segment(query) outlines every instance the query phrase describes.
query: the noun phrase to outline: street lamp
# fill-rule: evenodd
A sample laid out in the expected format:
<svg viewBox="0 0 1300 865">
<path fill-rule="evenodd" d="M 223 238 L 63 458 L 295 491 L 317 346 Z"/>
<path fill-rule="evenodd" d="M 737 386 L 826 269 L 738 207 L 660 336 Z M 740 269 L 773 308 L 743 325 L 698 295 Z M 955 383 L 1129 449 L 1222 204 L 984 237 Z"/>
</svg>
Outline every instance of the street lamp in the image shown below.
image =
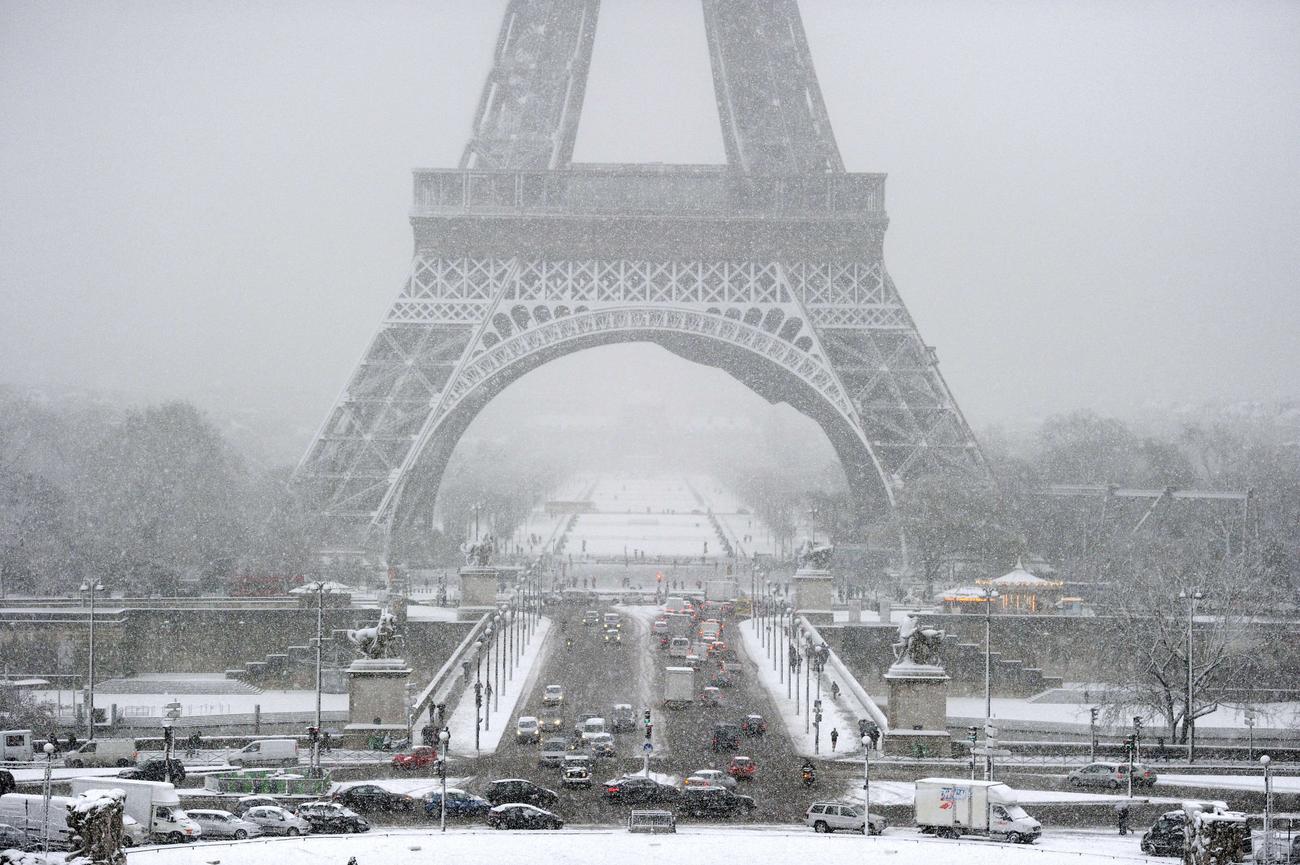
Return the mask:
<svg viewBox="0 0 1300 865">
<path fill-rule="evenodd" d="M 492 706 L 492 711 L 499 709 L 499 695 L 502 685 L 501 679 L 504 666 L 502 652 L 501 614 L 499 612 L 493 615 L 494 633 L 493 649 L 494 653 L 494 676 L 497 683 L 493 693 L 497 695 Z"/>
<path fill-rule="evenodd" d="M 805 734 L 810 733 L 812 711 L 811 694 L 811 678 L 816 664 L 814 656 L 811 636 L 805 633 L 804 638 L 803 653 L 805 660 L 806 667 L 804 679 L 805 687 L 804 705 L 805 709 Z M 820 676 L 818 676 L 818 687 L 820 691 Z"/>
<path fill-rule="evenodd" d="M 48 858 L 49 846 L 49 830 L 50 824 L 49 815 L 51 795 L 51 781 L 52 761 L 55 750 L 55 745 L 47 740 L 42 749 L 46 757 L 43 786 L 44 817 L 42 823 L 42 855 Z"/>
<path fill-rule="evenodd" d="M 440 743 L 441 777 L 440 820 L 440 831 L 446 833 L 446 786 L 448 746 L 450 736 L 448 728 L 444 726 L 438 735 Z"/>
<path fill-rule="evenodd" d="M 315 649 L 315 728 L 317 732 L 311 743 L 310 765 L 315 771 L 320 769 L 320 737 L 322 725 L 322 691 L 323 665 L 322 661 L 323 643 L 323 596 L 328 590 L 324 581 L 319 580 L 309 585 L 310 590 L 317 594 L 317 607 Z"/>
<path fill-rule="evenodd" d="M 871 831 L 870 822 L 870 798 L 869 775 L 870 736 L 864 734 L 861 738 L 861 742 L 863 746 L 864 762 L 864 835 L 869 836 Z"/>
<path fill-rule="evenodd" d="M 1187 738 L 1187 757 L 1189 765 L 1194 762 L 1195 730 L 1194 718 L 1193 675 L 1193 626 L 1197 602 L 1205 597 L 1204 593 L 1194 587 L 1190 592 L 1184 590 L 1179 592 L 1179 599 L 1189 600 L 1189 608 L 1186 646 L 1187 676 L 1186 712 L 1184 721 Z"/>
<path fill-rule="evenodd" d="M 1270 766 L 1271 760 L 1269 755 L 1265 754 L 1260 756 L 1259 761 L 1263 769 L 1264 777 L 1265 800 L 1264 807 L 1264 853 L 1263 862 L 1272 862 L 1271 853 L 1272 842 L 1271 833 L 1272 794 Z"/>
<path fill-rule="evenodd" d="M 1248 729 L 1248 760 L 1254 760 L 1253 749 L 1253 730 L 1256 723 L 1254 713 L 1252 709 L 1248 709 L 1245 715 L 1244 722 Z"/>
<path fill-rule="evenodd" d="M 484 714 L 484 731 L 490 730 L 491 703 L 493 667 L 492 648 L 494 641 L 494 629 L 490 624 L 485 630 L 485 637 L 487 641 L 487 667 L 485 689 L 486 704 Z"/>
<path fill-rule="evenodd" d="M 1000 594 L 990 586 L 985 586 L 985 636 L 984 669 L 984 692 L 986 708 L 985 729 L 989 728 L 992 719 L 991 710 L 991 613 L 994 601 Z M 992 779 L 992 754 L 985 754 L 985 779 Z"/>
<path fill-rule="evenodd" d="M 475 674 L 475 706 L 476 718 L 475 741 L 476 757 L 480 752 L 480 730 L 482 722 L 482 689 L 481 678 L 483 641 L 481 639 L 474 642 L 476 667 Z"/>
<path fill-rule="evenodd" d="M 88 693 L 87 708 L 88 740 L 93 741 L 95 737 L 94 698 L 95 676 L 95 618 L 96 596 L 98 592 L 104 591 L 104 586 L 96 580 L 86 580 L 80 585 L 80 592 L 89 594 L 89 641 L 88 664 Z"/>
</svg>

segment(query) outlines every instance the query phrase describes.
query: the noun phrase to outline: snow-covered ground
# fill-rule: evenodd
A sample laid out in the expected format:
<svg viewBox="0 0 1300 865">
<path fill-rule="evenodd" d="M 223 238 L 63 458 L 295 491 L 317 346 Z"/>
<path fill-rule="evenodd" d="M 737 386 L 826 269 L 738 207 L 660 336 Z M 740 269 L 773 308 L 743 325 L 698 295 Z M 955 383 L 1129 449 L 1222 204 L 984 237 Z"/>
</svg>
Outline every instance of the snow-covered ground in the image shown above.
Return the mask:
<svg viewBox="0 0 1300 865">
<path fill-rule="evenodd" d="M 150 693 L 97 693 L 95 703 L 100 708 L 116 705 L 119 716 L 125 718 L 162 718 L 166 711 L 165 705 L 175 700 L 180 703 L 182 716 L 188 718 L 193 717 L 252 714 L 257 706 L 263 714 L 289 712 L 313 712 L 315 705 L 315 690 L 268 690 L 257 693 L 179 693 L 167 691 L 161 681 L 157 691 Z M 322 694 L 322 708 L 324 712 L 348 712 L 348 694 Z M 33 691 L 36 700 L 55 704 L 61 701 L 64 706 L 71 705 L 71 692 L 64 690 L 60 694 L 54 691 Z M 203 675 L 190 674 L 186 677 L 192 682 L 203 680 Z M 157 734 L 151 727 L 150 734 Z"/>
<path fill-rule="evenodd" d="M 1183 787 L 1264 792 L 1264 782 L 1262 774 L 1244 775 L 1184 774 L 1173 774 L 1158 771 L 1156 784 Z M 1273 774 L 1271 781 L 1272 788 L 1275 793 L 1300 794 L 1300 776 L 1290 776 Z"/>
<path fill-rule="evenodd" d="M 787 697 L 787 685 L 781 681 L 761 643 L 760 636 L 754 632 L 751 621 L 740 621 L 729 633 L 741 635 L 746 652 L 756 663 L 760 683 L 768 692 L 781 717 L 777 719 L 768 719 L 770 723 L 784 722 L 797 753 L 804 755 L 814 755 L 814 732 L 812 728 L 806 734 L 801 694 L 801 715 L 795 716 L 796 700 Z M 844 696 L 837 702 L 830 697 L 831 676 L 823 674 L 822 683 L 823 718 L 821 727 L 820 756 L 847 755 L 862 752 L 857 731 L 857 719 L 843 707 Z M 830 733 L 833 728 L 839 731 L 838 745 L 835 751 L 831 750 Z M 811 690 L 815 700 L 817 688 L 814 680 Z"/>
<path fill-rule="evenodd" d="M 1082 831 L 1050 833 L 1033 845 L 1013 845 L 974 839 L 951 841 L 925 837 L 910 829 L 890 829 L 882 836 L 872 837 L 850 834 L 819 835 L 804 827 L 682 825 L 676 835 L 636 835 L 608 827 L 577 827 L 545 832 L 497 832 L 479 827 L 456 826 L 443 835 L 435 827 L 403 831 L 373 831 L 364 835 L 269 839 L 144 848 L 128 853 L 131 865 L 258 865 L 273 860 L 279 865 L 316 865 L 347 862 L 353 856 L 358 865 L 393 862 L 414 865 L 455 861 L 489 862 L 495 865 L 585 865 L 605 861 L 670 862 L 674 865 L 713 865 L 747 857 L 759 863 L 814 861 L 821 865 L 850 865 L 883 860 L 895 865 L 930 865 L 956 863 L 963 865 L 1057 865 L 1116 862 L 1169 862 L 1140 855 L 1137 837 Z"/>
<path fill-rule="evenodd" d="M 473 685 L 465 689 L 448 722 L 451 753 L 460 755 L 494 754 L 506 728 L 513 730 L 516 708 L 522 695 L 535 686 L 540 666 L 537 661 L 544 649 L 551 627 L 550 618 L 542 617 L 528 644 L 523 647 L 521 658 L 511 677 L 507 677 L 500 687 L 493 681 L 493 688 L 498 689 L 491 697 L 492 711 L 488 706 L 489 700 L 485 693 L 482 710 L 485 716 L 490 716 L 490 727 L 479 731 L 479 750 L 475 750 L 476 711 Z M 486 655 L 482 666 L 487 669 Z"/>
<path fill-rule="evenodd" d="M 1090 703 L 1039 703 L 1022 699 L 994 698 L 992 707 L 994 717 L 1000 719 L 1076 725 L 1086 733 L 1090 717 Z M 1272 728 L 1283 730 L 1296 727 L 1300 720 L 1300 702 L 1256 704 L 1257 736 Z M 1197 720 L 1197 735 L 1211 736 L 1215 730 L 1242 731 L 1243 737 L 1246 729 L 1244 712 L 1237 708 L 1222 706 L 1215 711 Z M 983 719 L 985 710 L 983 697 L 951 697 L 947 698 L 947 712 L 950 719 Z M 1149 740 L 1160 734 L 1156 725 L 1150 722 L 1146 735 Z"/>
</svg>

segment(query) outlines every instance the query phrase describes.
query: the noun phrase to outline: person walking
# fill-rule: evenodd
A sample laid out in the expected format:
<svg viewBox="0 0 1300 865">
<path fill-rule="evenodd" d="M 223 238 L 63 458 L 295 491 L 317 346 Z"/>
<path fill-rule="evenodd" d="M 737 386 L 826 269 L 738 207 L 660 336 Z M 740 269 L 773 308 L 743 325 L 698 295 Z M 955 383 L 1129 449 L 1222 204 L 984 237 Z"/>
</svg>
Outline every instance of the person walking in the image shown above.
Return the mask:
<svg viewBox="0 0 1300 865">
<path fill-rule="evenodd" d="M 1118 827 L 1118 834 L 1122 836 L 1129 834 L 1129 806 L 1125 803 L 1120 803 L 1115 806 L 1116 816 Z"/>
<path fill-rule="evenodd" d="M 836 749 L 837 743 L 839 736 L 837 728 L 832 728 L 830 735 L 831 746 L 833 753 Z"/>
</svg>

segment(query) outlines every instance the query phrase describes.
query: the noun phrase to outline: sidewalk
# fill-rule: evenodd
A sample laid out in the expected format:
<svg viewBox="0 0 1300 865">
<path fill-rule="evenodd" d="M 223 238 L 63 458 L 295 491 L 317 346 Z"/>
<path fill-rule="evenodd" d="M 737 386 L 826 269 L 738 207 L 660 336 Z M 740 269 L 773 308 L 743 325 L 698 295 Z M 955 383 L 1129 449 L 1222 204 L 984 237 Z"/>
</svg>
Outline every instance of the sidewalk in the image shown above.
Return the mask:
<svg viewBox="0 0 1300 865">
<path fill-rule="evenodd" d="M 501 687 L 492 695 L 492 704 L 496 709 L 489 714 L 488 699 L 484 694 L 482 711 L 488 728 L 479 730 L 479 749 L 475 749 L 476 710 L 473 683 L 465 689 L 448 722 L 450 737 L 450 751 L 455 755 L 472 757 L 478 755 L 494 754 L 505 731 L 513 728 L 517 706 L 522 696 L 535 686 L 535 680 L 541 665 L 537 662 L 542 656 L 551 627 L 550 618 L 542 617 L 528 644 L 524 646 L 521 658 L 513 672 L 513 677 L 507 676 Z M 486 672 L 487 662 L 486 655 L 482 663 Z M 494 678 L 492 685 L 495 691 L 498 687 Z"/>
</svg>

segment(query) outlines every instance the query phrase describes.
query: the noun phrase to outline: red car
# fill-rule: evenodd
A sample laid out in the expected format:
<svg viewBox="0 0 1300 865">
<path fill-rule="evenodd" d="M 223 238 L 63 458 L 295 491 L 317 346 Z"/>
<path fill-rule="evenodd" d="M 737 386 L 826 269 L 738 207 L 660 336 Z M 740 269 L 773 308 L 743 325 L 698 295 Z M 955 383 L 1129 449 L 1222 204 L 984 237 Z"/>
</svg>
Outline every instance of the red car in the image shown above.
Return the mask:
<svg viewBox="0 0 1300 865">
<path fill-rule="evenodd" d="M 430 746 L 417 746 L 408 753 L 400 753 L 393 756 L 392 765 L 396 768 L 412 770 L 431 767 L 437 763 L 438 757 L 436 749 Z"/>
<path fill-rule="evenodd" d="M 730 776 L 738 780 L 753 780 L 756 772 L 756 765 L 752 759 L 746 756 L 734 755 L 728 767 L 727 772 Z"/>
</svg>

